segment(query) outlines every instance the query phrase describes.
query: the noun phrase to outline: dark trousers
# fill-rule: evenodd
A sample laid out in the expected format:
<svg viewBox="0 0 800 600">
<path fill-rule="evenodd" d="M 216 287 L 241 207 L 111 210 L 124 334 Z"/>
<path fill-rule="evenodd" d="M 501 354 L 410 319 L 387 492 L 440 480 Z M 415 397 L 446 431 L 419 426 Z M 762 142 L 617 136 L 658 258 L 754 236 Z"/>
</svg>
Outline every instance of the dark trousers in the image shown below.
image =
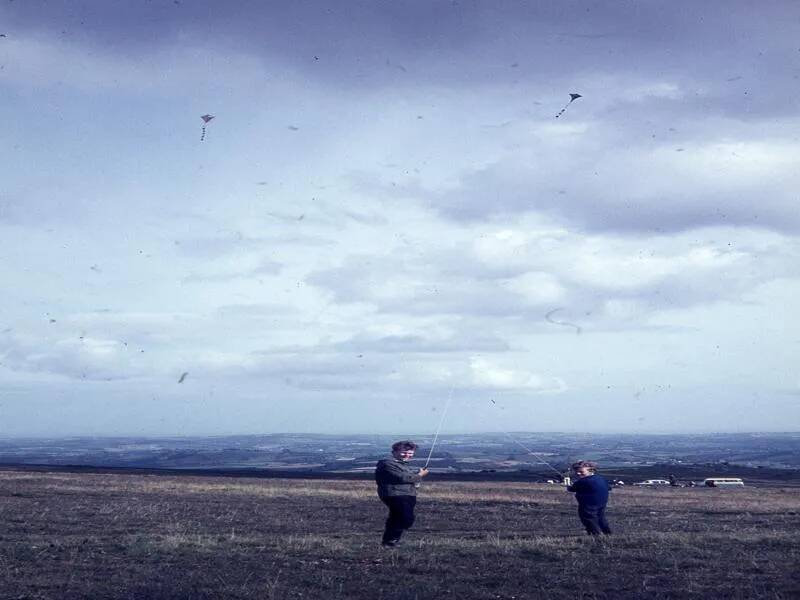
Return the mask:
<svg viewBox="0 0 800 600">
<path fill-rule="evenodd" d="M 411 528 L 414 522 L 414 509 L 416 502 L 416 496 L 389 496 L 380 498 L 389 509 L 389 515 L 386 521 L 382 542 L 396 541 L 400 539 L 404 530 Z"/>
<path fill-rule="evenodd" d="M 605 505 L 601 506 L 579 505 L 578 512 L 580 520 L 590 535 L 611 534 L 611 530 L 605 516 Z"/>
</svg>

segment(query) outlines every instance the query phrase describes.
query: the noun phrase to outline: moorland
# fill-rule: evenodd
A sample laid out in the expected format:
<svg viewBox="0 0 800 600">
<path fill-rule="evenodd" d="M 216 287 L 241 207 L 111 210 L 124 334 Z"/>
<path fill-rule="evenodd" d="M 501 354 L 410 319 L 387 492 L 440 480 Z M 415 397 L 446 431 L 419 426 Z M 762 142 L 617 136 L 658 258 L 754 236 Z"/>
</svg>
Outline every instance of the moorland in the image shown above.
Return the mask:
<svg viewBox="0 0 800 600">
<path fill-rule="evenodd" d="M 106 473 L 35 472 L 10 469 L 0 471 L 0 597 L 20 599 L 190 599 L 324 599 L 373 600 L 588 598 L 795 598 L 800 596 L 800 488 L 788 487 L 616 489 L 608 513 L 616 534 L 599 540 L 583 535 L 575 513 L 574 499 L 559 486 L 520 481 L 426 481 L 420 490 L 417 522 L 400 548 L 388 550 L 378 544 L 385 514 L 369 480 L 263 479 L 209 476 Z"/>
</svg>

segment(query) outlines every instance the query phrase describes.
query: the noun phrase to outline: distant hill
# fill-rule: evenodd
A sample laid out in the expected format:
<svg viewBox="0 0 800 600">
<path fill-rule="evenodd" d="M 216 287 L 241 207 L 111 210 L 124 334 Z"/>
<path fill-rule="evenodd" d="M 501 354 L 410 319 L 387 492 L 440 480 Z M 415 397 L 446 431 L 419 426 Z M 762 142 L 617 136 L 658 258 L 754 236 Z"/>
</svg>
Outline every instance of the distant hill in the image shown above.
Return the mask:
<svg viewBox="0 0 800 600">
<path fill-rule="evenodd" d="M 687 465 L 732 466 L 754 468 L 800 470 L 800 433 L 673 435 L 626 435 L 512 432 L 440 436 L 429 463 L 433 469 L 450 473 L 495 472 L 547 472 L 549 478 L 564 471 L 573 460 L 583 458 L 598 461 L 604 469 L 636 468 L 666 465 L 679 471 Z M 161 469 L 267 469 L 272 471 L 359 472 L 371 470 L 377 460 L 387 454 L 392 441 L 402 436 L 291 434 L 173 438 L 104 438 L 0 439 L 0 464 L 82 465 L 100 467 L 123 467 Z M 426 461 L 433 439 L 429 434 L 412 436 L 420 445 L 416 460 Z"/>
</svg>

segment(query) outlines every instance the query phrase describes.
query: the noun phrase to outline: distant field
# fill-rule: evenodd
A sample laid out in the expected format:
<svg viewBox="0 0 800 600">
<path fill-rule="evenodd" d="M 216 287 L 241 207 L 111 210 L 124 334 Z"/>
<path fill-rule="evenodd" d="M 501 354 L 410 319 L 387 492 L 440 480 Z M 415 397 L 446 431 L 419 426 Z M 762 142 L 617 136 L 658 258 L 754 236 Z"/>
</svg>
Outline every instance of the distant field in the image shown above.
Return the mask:
<svg viewBox="0 0 800 600">
<path fill-rule="evenodd" d="M 1 471 L 0 476 L 0 598 L 106 598 L 357 599 L 372 600 L 574 598 L 800 598 L 800 488 L 690 489 L 615 489 L 609 511 L 617 535 L 597 541 L 582 535 L 571 496 L 558 487 L 520 482 L 426 482 L 421 491 L 417 524 L 400 549 L 384 551 L 378 543 L 385 514 L 371 483 L 363 481 L 245 479 L 210 477 Z"/>
</svg>

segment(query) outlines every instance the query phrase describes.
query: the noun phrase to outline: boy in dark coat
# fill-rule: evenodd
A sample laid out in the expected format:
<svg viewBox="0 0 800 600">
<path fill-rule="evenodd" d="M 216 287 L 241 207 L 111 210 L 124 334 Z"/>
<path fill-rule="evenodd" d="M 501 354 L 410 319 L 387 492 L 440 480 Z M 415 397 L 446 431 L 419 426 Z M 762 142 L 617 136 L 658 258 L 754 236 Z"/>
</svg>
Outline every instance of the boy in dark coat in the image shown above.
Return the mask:
<svg viewBox="0 0 800 600">
<path fill-rule="evenodd" d="M 611 530 L 605 516 L 605 511 L 611 487 L 605 479 L 595 473 L 597 467 L 596 463 L 585 461 L 578 461 L 571 466 L 576 478 L 575 482 L 567 488 L 567 491 L 575 493 L 578 504 L 578 515 L 588 534 L 592 535 L 611 534 Z"/>
<path fill-rule="evenodd" d="M 392 455 L 379 461 L 376 466 L 375 477 L 378 488 L 378 495 L 381 500 L 389 509 L 389 515 L 386 522 L 382 542 L 383 547 L 393 547 L 398 545 L 403 532 L 411 527 L 414 521 L 414 509 L 416 502 L 416 488 L 421 479 L 429 473 L 425 467 L 415 471 L 407 464 L 414 455 L 417 445 L 411 441 L 398 441 L 392 445 Z"/>
</svg>

